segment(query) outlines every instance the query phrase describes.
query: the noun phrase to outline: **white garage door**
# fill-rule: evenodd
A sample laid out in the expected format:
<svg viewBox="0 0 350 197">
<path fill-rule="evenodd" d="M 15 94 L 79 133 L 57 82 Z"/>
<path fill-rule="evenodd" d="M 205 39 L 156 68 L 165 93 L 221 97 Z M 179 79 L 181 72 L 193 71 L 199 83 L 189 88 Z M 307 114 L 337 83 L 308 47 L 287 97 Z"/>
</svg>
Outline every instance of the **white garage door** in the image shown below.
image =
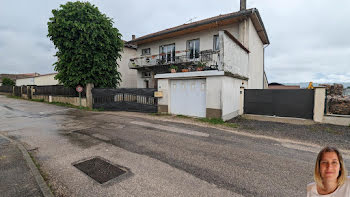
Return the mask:
<svg viewBox="0 0 350 197">
<path fill-rule="evenodd" d="M 170 113 L 174 114 L 178 114 L 191 116 L 202 117 L 206 117 L 206 79 L 195 79 L 193 80 L 171 80 L 171 89 L 170 96 L 171 94 L 170 103 Z"/>
</svg>

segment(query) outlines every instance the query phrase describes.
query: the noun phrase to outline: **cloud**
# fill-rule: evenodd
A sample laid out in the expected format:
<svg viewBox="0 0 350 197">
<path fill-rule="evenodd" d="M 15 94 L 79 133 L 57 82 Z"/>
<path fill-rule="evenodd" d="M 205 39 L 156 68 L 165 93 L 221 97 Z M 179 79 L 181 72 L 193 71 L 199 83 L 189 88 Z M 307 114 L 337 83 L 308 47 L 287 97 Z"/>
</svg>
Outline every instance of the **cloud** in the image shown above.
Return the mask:
<svg viewBox="0 0 350 197">
<path fill-rule="evenodd" d="M 283 83 L 292 82 L 319 81 L 323 82 L 341 80 L 348 81 L 349 75 L 350 40 L 347 35 L 350 30 L 350 26 L 348 25 L 350 1 L 346 0 L 329 1 L 323 0 L 247 0 L 247 8 L 254 7 L 258 8 L 270 39 L 271 43 L 266 49 L 265 58 L 265 67 L 269 82 L 275 81 Z M 57 60 L 53 56 L 55 52 L 54 46 L 47 37 L 47 22 L 52 15 L 51 10 L 56 9 L 67 0 L 56 0 L 48 1 L 44 0 L 28 1 L 22 0 L 18 1 L 4 0 L 0 2 L 0 73 L 23 72 L 36 72 L 45 73 L 54 71 L 51 65 Z M 190 1 L 186 0 L 170 1 L 150 0 L 146 1 L 132 0 L 125 1 L 106 0 L 102 1 L 94 0 L 90 2 L 96 5 L 101 12 L 114 19 L 114 26 L 118 28 L 125 40 L 130 40 L 133 33 L 138 37 L 188 22 L 191 19 L 198 20 L 239 10 L 239 0 L 202 1 L 196 0 Z"/>
</svg>

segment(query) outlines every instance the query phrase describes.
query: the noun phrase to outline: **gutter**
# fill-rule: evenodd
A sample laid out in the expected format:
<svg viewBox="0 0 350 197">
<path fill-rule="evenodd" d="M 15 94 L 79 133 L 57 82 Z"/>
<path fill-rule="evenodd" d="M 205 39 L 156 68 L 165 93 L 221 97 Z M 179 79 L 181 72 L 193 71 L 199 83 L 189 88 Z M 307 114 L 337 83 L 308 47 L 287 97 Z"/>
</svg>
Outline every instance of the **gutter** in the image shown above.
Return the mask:
<svg viewBox="0 0 350 197">
<path fill-rule="evenodd" d="M 258 9 L 254 8 L 252 9 L 252 13 L 255 13 L 258 19 L 261 26 L 262 26 L 262 31 L 263 29 L 264 33 L 266 36 L 267 45 L 271 44 L 270 43 L 269 39 L 267 35 L 268 35 L 266 31 L 266 29 L 263 22 L 259 12 Z"/>
</svg>

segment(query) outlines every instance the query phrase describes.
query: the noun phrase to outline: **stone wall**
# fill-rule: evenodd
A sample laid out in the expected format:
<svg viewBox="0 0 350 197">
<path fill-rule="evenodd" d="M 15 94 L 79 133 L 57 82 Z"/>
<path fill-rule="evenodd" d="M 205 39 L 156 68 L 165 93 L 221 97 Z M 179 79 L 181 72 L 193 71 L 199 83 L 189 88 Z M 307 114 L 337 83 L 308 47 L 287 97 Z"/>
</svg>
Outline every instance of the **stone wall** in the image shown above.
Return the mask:
<svg viewBox="0 0 350 197">
<path fill-rule="evenodd" d="M 334 114 L 346 115 L 350 115 L 350 96 L 332 95 L 327 95 L 327 113 Z"/>
<path fill-rule="evenodd" d="M 322 86 L 326 86 L 327 94 L 327 114 L 333 114 L 346 115 L 350 115 L 350 96 L 343 96 L 343 85 L 341 84 L 335 84 L 333 85 L 324 85 Z"/>
<path fill-rule="evenodd" d="M 326 87 L 327 95 L 343 95 L 343 85 L 341 84 L 336 84 L 332 85 L 326 84 L 322 84 L 319 86 L 324 86 Z"/>
</svg>

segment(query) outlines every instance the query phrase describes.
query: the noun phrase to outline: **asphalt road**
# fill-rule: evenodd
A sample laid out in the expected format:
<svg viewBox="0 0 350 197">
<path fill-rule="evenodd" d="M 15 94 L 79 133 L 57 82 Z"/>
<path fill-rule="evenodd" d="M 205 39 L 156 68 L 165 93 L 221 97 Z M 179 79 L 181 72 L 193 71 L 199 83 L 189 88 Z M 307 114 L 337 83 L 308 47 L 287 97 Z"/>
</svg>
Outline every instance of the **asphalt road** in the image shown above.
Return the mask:
<svg viewBox="0 0 350 197">
<path fill-rule="evenodd" d="M 294 138 L 290 139 L 271 136 L 254 134 L 232 129 L 220 129 L 198 124 L 188 124 L 189 121 L 131 113 L 119 112 L 108 113 L 83 111 L 41 103 L 7 98 L 0 95 L 0 132 L 21 142 L 34 154 L 45 172 L 57 196 L 289 196 L 306 196 L 306 185 L 313 181 L 312 175 L 315 159 L 320 147 L 310 139 L 310 143 L 300 142 Z M 117 179 L 104 185 L 99 184 L 75 168 L 72 163 L 95 156 L 102 157 L 112 163 L 123 166 L 130 170 L 129 175 L 121 179 Z M 349 157 L 349 150 L 344 150 L 348 170 L 350 165 Z"/>
</svg>

